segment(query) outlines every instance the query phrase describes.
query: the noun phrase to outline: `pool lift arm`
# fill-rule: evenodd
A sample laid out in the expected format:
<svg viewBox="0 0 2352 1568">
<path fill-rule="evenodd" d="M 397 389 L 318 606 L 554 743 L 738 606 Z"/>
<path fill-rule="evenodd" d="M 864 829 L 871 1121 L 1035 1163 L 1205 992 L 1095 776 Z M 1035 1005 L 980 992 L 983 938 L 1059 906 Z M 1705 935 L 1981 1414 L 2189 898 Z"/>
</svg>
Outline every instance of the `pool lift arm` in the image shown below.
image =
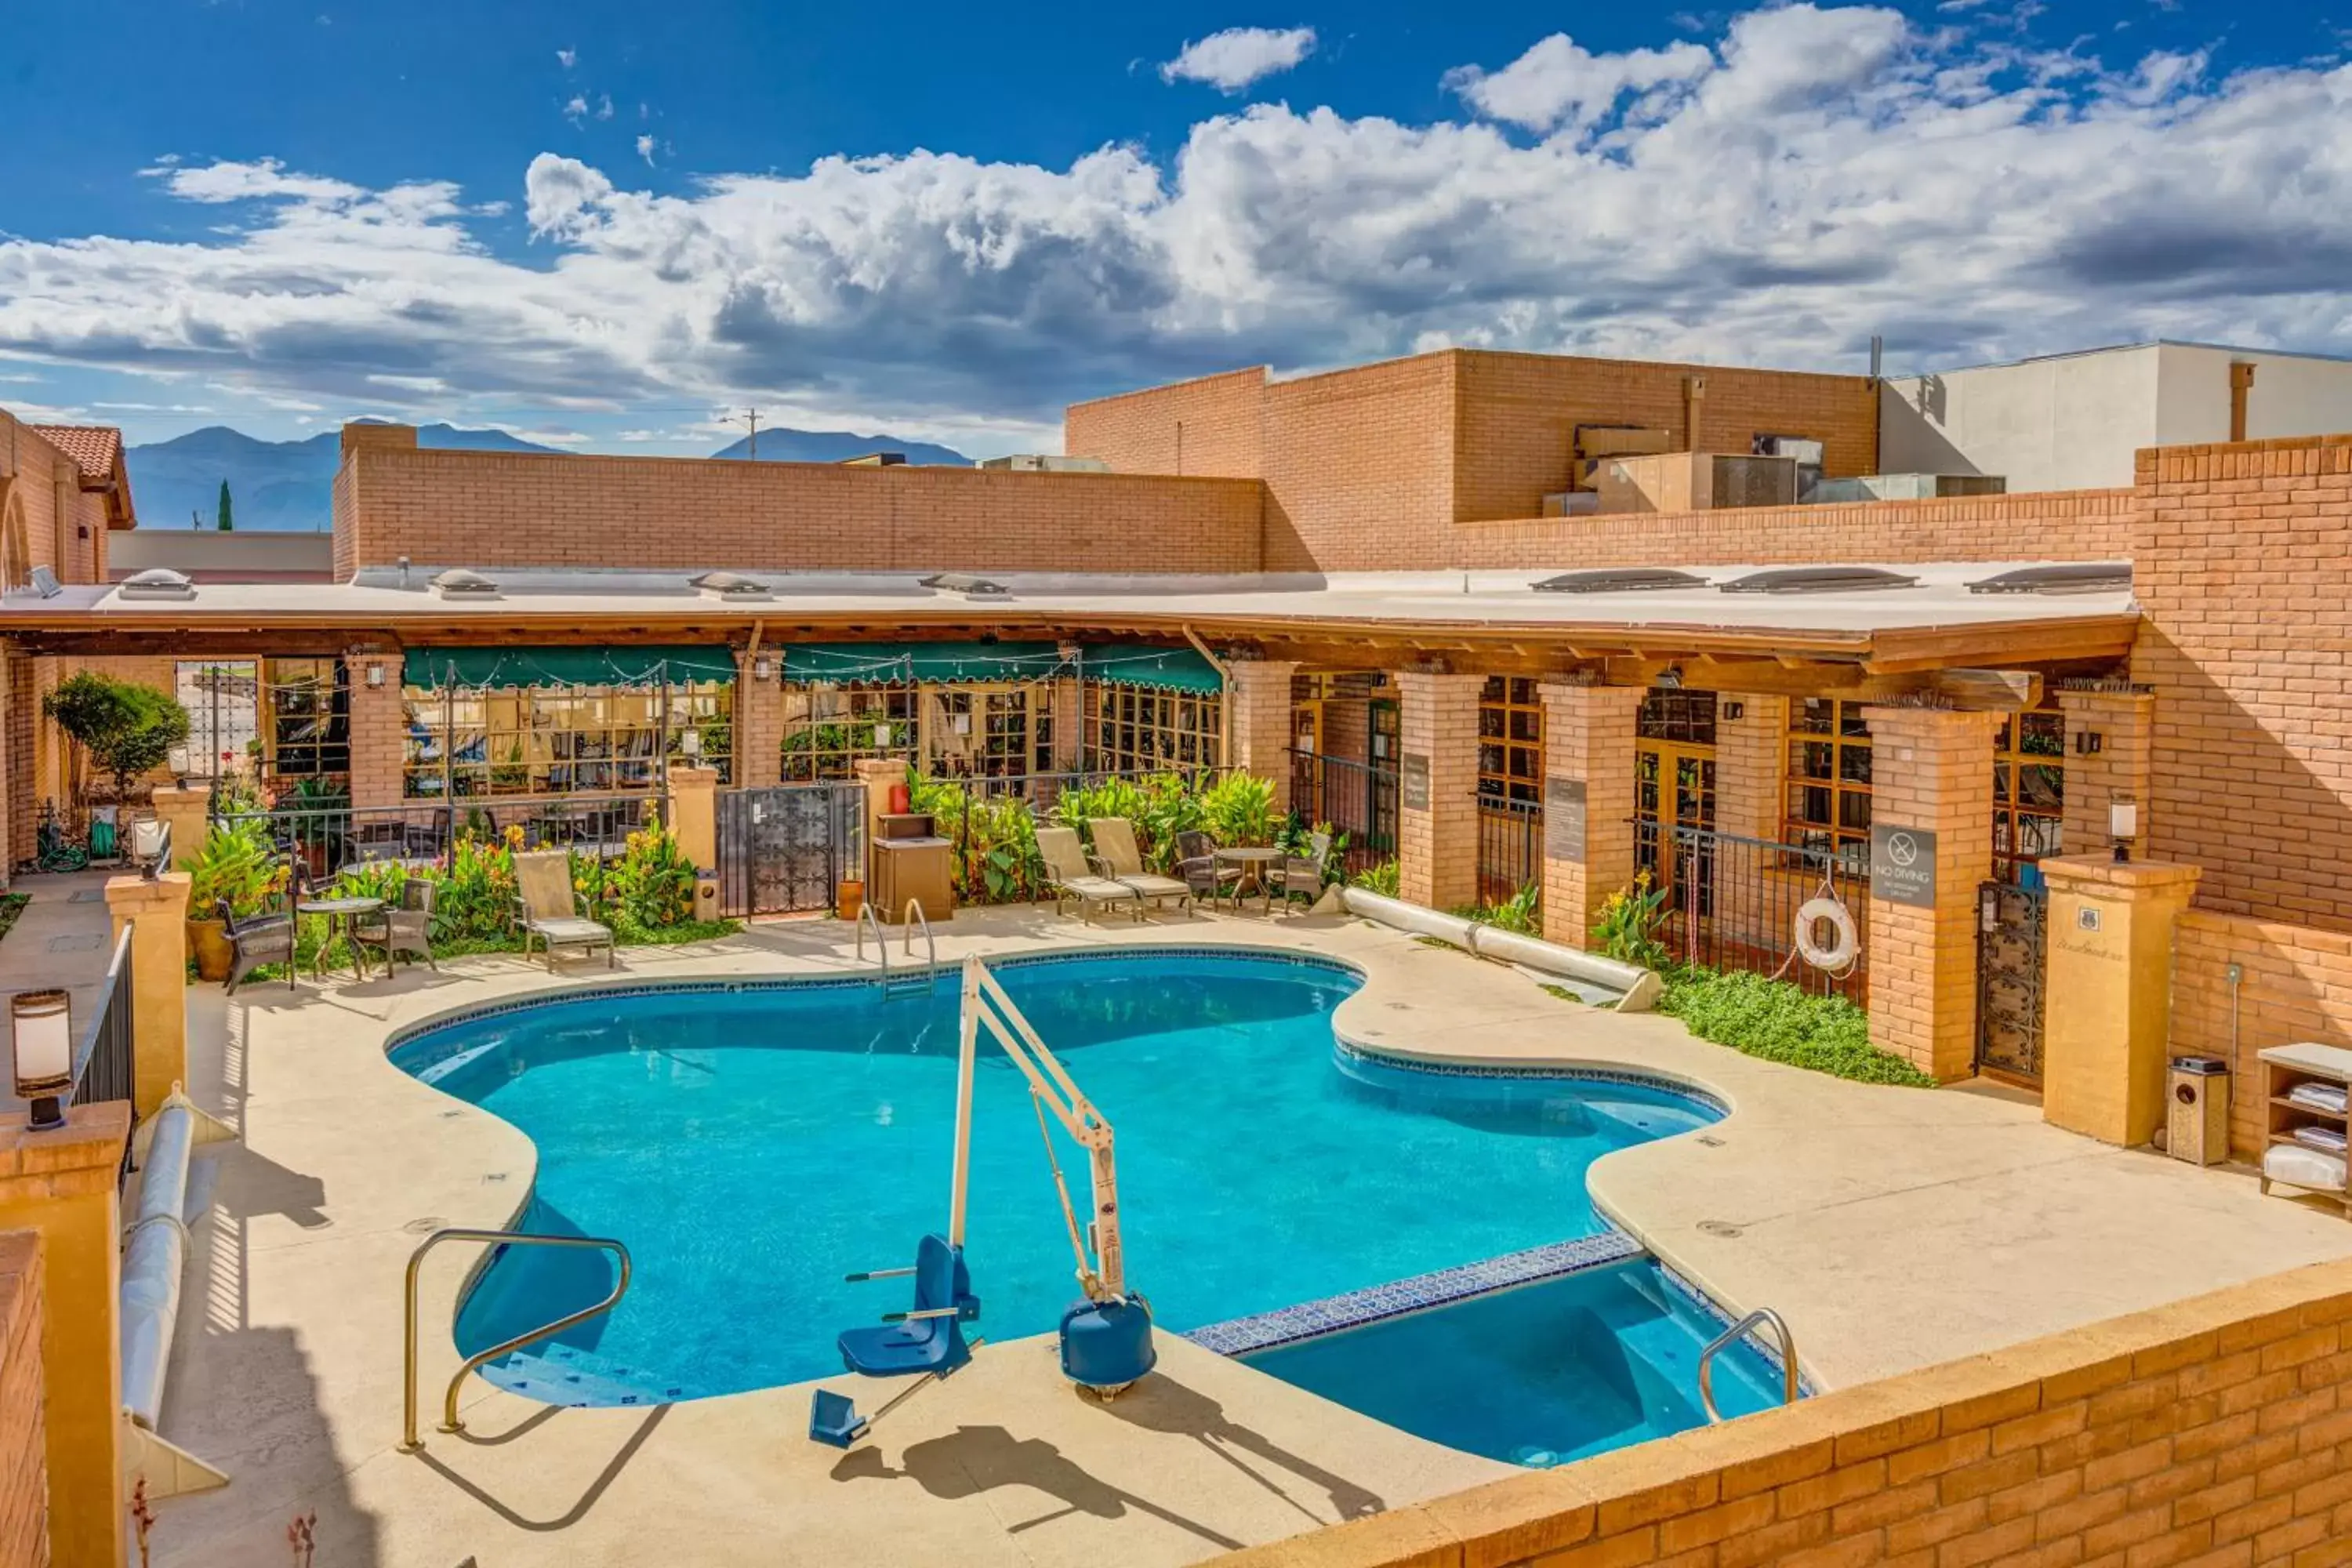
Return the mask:
<svg viewBox="0 0 2352 1568">
<path fill-rule="evenodd" d="M 967 957 L 963 965 L 955 1159 L 950 1200 L 950 1242 L 961 1247 L 968 1190 L 970 1131 L 979 1037 L 983 1028 L 1027 1080 L 1042 1127 L 1047 1111 L 1089 1154 L 1092 1201 L 1088 1222 L 1082 1227 L 1048 1134 L 1045 1146 L 1074 1256 L 1076 1275 L 1085 1298 L 1065 1311 L 1059 1328 L 1063 1372 L 1074 1382 L 1108 1399 L 1148 1373 L 1155 1363 L 1149 1304 L 1126 1289 L 1112 1125 L 1090 1102 L 978 957 Z"/>
</svg>

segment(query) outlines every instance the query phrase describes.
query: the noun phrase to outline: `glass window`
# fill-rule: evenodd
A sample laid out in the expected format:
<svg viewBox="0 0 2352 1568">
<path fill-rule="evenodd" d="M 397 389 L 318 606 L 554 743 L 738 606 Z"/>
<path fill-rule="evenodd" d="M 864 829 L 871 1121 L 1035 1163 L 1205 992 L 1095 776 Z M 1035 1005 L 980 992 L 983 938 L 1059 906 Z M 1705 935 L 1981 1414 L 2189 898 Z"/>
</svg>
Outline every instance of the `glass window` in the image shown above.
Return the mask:
<svg viewBox="0 0 2352 1568">
<path fill-rule="evenodd" d="M 928 748 L 935 758 L 933 771 L 942 776 L 1017 777 L 1051 770 L 1051 700 L 1038 703 L 1034 729 L 1029 688 L 968 687 L 931 689 L 935 721 Z"/>
<path fill-rule="evenodd" d="M 1712 691 L 1653 688 L 1647 692 L 1637 720 L 1637 734 L 1641 739 L 1699 746 L 1714 746 L 1717 742 L 1717 694 Z"/>
<path fill-rule="evenodd" d="M 686 731 L 698 735 L 700 763 L 726 773 L 732 767 L 732 682 L 674 684 L 667 691 L 667 713 L 659 687 L 557 687 L 438 691 L 411 687 L 404 689 L 407 733 L 404 793 L 413 798 L 515 795 L 635 793 L 661 787 L 668 759 L 684 759 Z"/>
<path fill-rule="evenodd" d="M 1859 864 L 1866 864 L 1871 821 L 1872 744 L 1860 703 L 1822 697 L 1792 700 L 1786 750 L 1783 838 L 1790 843 L 1838 854 Z"/>
<path fill-rule="evenodd" d="M 275 788 L 279 782 L 305 777 L 345 778 L 350 771 L 347 670 L 339 658 L 274 658 L 262 661 L 260 732 L 264 784 Z"/>
<path fill-rule="evenodd" d="M 1187 691 L 1171 691 L 1118 683 L 1088 682 L 1087 689 L 1087 724 L 1092 745 L 1088 760 L 1090 769 L 1110 772 L 1147 772 L 1220 766 L 1222 760 L 1222 696 Z"/>
<path fill-rule="evenodd" d="M 1489 676 L 1482 691 L 1479 712 L 1479 794 L 1487 797 L 1535 803 L 1541 800 L 1544 758 L 1542 707 L 1534 678 Z"/>
<path fill-rule="evenodd" d="M 174 749 L 171 760 L 172 772 L 183 777 L 212 779 L 249 767 L 259 736 L 259 682 L 257 664 L 250 660 L 178 661 L 175 669 L 175 696 L 190 718 L 189 738 L 184 747 Z"/>
<path fill-rule="evenodd" d="M 784 729 L 782 745 L 782 778 L 787 783 L 850 779 L 857 760 L 893 757 L 912 760 L 918 750 L 918 688 L 911 684 L 859 684 L 827 688 L 786 688 L 784 694 Z"/>
<path fill-rule="evenodd" d="M 2014 881 L 2020 867 L 2061 851 L 2063 809 L 2065 740 L 2063 712 L 2053 710 L 2019 713 L 2004 722 L 1996 739 L 1993 840 L 1996 876 Z"/>
</svg>

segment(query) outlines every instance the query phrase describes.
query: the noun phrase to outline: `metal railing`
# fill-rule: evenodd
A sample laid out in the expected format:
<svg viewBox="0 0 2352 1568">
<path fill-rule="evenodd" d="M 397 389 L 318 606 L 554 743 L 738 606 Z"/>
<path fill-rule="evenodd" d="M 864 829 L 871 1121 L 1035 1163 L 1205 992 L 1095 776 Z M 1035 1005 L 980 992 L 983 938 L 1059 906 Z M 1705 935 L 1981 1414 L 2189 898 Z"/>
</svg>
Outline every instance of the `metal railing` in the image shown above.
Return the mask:
<svg viewBox="0 0 2352 1568">
<path fill-rule="evenodd" d="M 1477 831 L 1476 885 L 1478 900 L 1483 906 L 1507 901 L 1530 884 L 1539 884 L 1542 877 L 1541 837 L 1543 807 L 1538 803 L 1481 795 L 1477 802 Z"/>
<path fill-rule="evenodd" d="M 446 1387 L 441 1432 L 454 1434 L 465 1431 L 457 1408 L 458 1394 L 466 1378 L 486 1363 L 613 1310 L 626 1293 L 632 1276 L 631 1256 L 625 1244 L 613 1238 L 452 1227 L 436 1230 L 415 1249 L 407 1266 L 404 1299 L 403 1452 L 415 1452 L 424 1446 L 416 1432 L 417 1339 L 418 1286 L 422 1264 L 428 1252 L 446 1241 L 463 1241 L 496 1246 L 512 1244 L 600 1249 L 614 1253 L 619 1265 L 616 1281 L 611 1292 L 598 1302 L 467 1357 Z"/>
<path fill-rule="evenodd" d="M 73 1084 L 63 1100 L 68 1105 L 134 1100 L 135 1061 L 132 945 L 136 922 L 127 921 L 116 942 L 101 985 L 98 1006 L 85 1023 L 72 1062 Z"/>
<path fill-rule="evenodd" d="M 1703 1349 L 1697 1365 L 1697 1379 L 1703 1409 L 1710 1424 L 1719 1423 L 1724 1419 L 1715 1399 L 1712 1385 L 1713 1360 L 1720 1352 L 1742 1339 L 1750 1330 L 1766 1325 L 1773 1329 L 1780 1342 L 1783 1385 L 1783 1405 L 1796 1403 L 1801 1394 L 1797 1352 L 1792 1333 L 1783 1319 L 1770 1308 L 1759 1308 L 1722 1332 Z"/>
<path fill-rule="evenodd" d="M 856 926 L 856 957 L 861 962 L 864 954 L 866 932 L 869 927 L 873 931 L 877 943 L 885 990 L 888 988 L 891 968 L 887 948 L 887 941 L 872 901 L 862 902 Z"/>
<path fill-rule="evenodd" d="M 905 956 L 911 960 L 916 929 L 919 925 L 926 942 L 927 951 L 926 979 L 936 975 L 938 963 L 935 937 L 923 906 L 919 899 L 910 899 L 906 906 L 904 926 Z"/>
<path fill-rule="evenodd" d="M 1400 800 L 1399 773 L 1394 770 L 1359 761 L 1296 750 L 1290 752 L 1293 811 L 1309 824 L 1327 824 L 1347 837 L 1341 858 L 1345 873 L 1350 877 L 1396 858 Z"/>
<path fill-rule="evenodd" d="M 1635 819 L 1635 866 L 1668 890 L 1661 936 L 1675 962 L 1713 969 L 1756 972 L 1787 980 L 1811 992 L 1864 1000 L 1867 989 L 1868 867 L 1831 848 L 1752 838 L 1707 829 Z M 1835 970 L 1820 969 L 1797 954 L 1798 910 L 1814 897 L 1834 898 L 1853 916 L 1856 942 L 1853 961 Z"/>
<path fill-rule="evenodd" d="M 568 847 L 603 858 L 620 855 L 629 833 L 644 826 L 648 806 L 667 806 L 666 792 L 620 795 L 494 798 L 448 803 L 408 803 L 394 806 L 300 805 L 214 814 L 214 826 L 260 823 L 281 852 L 299 861 L 312 878 L 331 877 L 349 866 L 394 861 L 415 865 L 446 865 L 457 837 L 465 835 L 478 841 L 504 837 L 509 826 L 522 829 L 524 848 Z"/>
</svg>

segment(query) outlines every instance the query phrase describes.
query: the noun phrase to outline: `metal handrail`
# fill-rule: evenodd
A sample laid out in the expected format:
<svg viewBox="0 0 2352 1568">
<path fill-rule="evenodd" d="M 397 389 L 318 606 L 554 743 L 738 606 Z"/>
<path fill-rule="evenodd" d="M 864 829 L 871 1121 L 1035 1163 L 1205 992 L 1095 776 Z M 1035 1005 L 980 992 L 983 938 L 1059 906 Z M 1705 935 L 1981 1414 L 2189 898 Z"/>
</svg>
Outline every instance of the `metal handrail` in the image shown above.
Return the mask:
<svg viewBox="0 0 2352 1568">
<path fill-rule="evenodd" d="M 1784 1381 L 1783 1404 L 1793 1404 L 1800 1398 L 1800 1381 L 1797 1353 L 1792 1333 L 1784 1320 L 1770 1308 L 1759 1308 L 1722 1332 L 1702 1351 L 1697 1366 L 1698 1384 L 1703 1408 L 1711 1425 L 1724 1420 L 1712 1394 L 1711 1374 L 1713 1358 L 1721 1351 L 1743 1337 L 1751 1330 L 1760 1326 L 1771 1326 L 1780 1341 Z"/>
<path fill-rule="evenodd" d="M 874 904 L 868 902 L 861 904 L 856 929 L 856 958 L 862 961 L 866 931 L 870 924 L 874 931 L 878 949 L 884 983 L 887 988 L 890 973 L 887 938 L 874 911 Z"/>
<path fill-rule="evenodd" d="M 927 975 L 936 975 L 938 963 L 935 937 L 919 899 L 908 899 L 905 911 L 906 918 L 902 922 L 905 933 L 905 954 L 911 960 L 912 940 L 919 922 L 927 942 Z"/>
<path fill-rule="evenodd" d="M 466 1241 L 494 1245 L 518 1244 L 591 1248 L 612 1251 L 618 1259 L 618 1277 L 613 1290 L 602 1301 L 467 1357 L 451 1380 L 445 1397 L 444 1420 L 438 1431 L 462 1434 L 464 1427 L 457 1412 L 458 1393 L 467 1376 L 488 1361 L 610 1310 L 622 1300 L 631 1281 L 632 1265 L 628 1247 L 618 1239 L 452 1227 L 435 1231 L 413 1252 L 405 1272 L 403 1452 L 415 1452 L 424 1447 L 416 1433 L 417 1294 L 422 1263 L 427 1253 L 444 1241 Z"/>
</svg>

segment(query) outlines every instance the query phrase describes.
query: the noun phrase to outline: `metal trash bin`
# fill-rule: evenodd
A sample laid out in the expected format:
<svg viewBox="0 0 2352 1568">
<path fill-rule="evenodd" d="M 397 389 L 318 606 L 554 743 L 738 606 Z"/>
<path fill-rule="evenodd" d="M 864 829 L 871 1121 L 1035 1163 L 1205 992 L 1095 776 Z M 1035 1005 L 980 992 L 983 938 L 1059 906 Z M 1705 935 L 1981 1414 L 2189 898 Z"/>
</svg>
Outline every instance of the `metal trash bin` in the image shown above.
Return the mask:
<svg viewBox="0 0 2352 1568">
<path fill-rule="evenodd" d="M 2229 1064 L 2221 1058 L 2200 1056 L 2182 1056 L 2170 1058 L 2168 1101 L 2167 1150 L 2174 1158 L 2204 1166 L 2221 1163 L 2228 1159 L 2231 1087 Z"/>
</svg>

